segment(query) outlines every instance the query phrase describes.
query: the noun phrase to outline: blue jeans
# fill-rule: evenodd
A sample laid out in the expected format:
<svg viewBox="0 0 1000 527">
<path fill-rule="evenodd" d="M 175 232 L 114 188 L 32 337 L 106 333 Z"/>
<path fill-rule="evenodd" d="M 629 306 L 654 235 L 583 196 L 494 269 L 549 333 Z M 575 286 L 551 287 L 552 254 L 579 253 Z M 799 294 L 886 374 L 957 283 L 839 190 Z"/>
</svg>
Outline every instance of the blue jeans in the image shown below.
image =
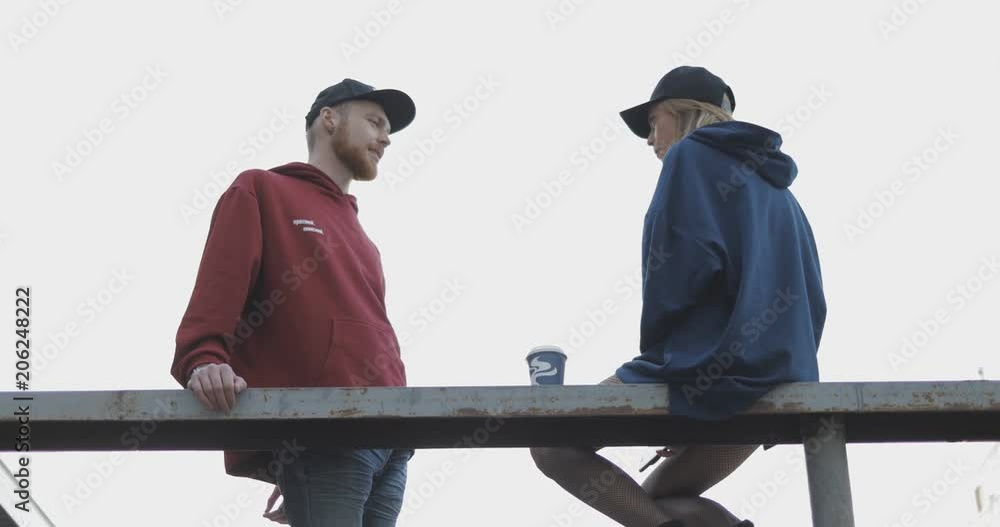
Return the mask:
<svg viewBox="0 0 1000 527">
<path fill-rule="evenodd" d="M 277 475 L 278 484 L 283 496 L 285 512 L 291 527 L 394 527 L 402 506 L 408 463 L 414 450 L 370 449 L 307 449 Z"/>
</svg>

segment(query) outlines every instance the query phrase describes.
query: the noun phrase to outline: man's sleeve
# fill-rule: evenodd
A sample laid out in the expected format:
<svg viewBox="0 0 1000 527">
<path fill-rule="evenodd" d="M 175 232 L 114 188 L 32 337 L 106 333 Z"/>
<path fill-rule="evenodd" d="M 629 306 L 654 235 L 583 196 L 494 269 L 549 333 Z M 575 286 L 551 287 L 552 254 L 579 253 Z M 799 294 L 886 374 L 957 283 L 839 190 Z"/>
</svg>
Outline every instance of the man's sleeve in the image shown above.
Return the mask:
<svg viewBox="0 0 1000 527">
<path fill-rule="evenodd" d="M 258 203 L 255 195 L 243 187 L 232 186 L 221 196 L 213 213 L 208 236 L 192 295 L 177 332 L 175 355 L 170 372 L 182 386 L 186 386 L 191 370 L 199 365 L 211 363 L 228 363 L 233 352 L 232 337 L 248 296 L 254 286 L 260 266 L 262 246 L 262 229 Z"/>
</svg>

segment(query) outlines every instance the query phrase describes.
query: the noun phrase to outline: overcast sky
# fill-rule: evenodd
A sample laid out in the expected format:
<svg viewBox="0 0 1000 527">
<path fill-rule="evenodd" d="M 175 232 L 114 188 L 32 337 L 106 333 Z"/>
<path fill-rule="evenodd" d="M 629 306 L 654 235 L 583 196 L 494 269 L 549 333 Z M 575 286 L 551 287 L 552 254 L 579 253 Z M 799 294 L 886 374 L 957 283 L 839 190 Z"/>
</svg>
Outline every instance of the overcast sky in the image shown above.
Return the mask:
<svg viewBox="0 0 1000 527">
<path fill-rule="evenodd" d="M 830 311 L 818 358 L 825 381 L 968 379 L 1000 376 L 996 331 L 1000 280 L 992 280 L 999 252 L 995 121 L 1000 72 L 996 3 L 901 0 L 845 3 L 780 0 L 715 0 L 708 2 L 396 2 L 275 2 L 227 0 L 164 3 L 16 1 L 2 3 L 4 192 L 0 193 L 0 279 L 11 306 L 16 285 L 32 286 L 33 390 L 177 389 L 169 373 L 177 325 L 188 302 L 215 200 L 239 171 L 307 159 L 302 120 L 318 90 L 347 77 L 408 91 L 418 107 L 415 123 L 393 137 L 374 183 L 354 183 L 363 226 L 381 250 L 387 281 L 389 315 L 402 341 L 410 385 L 525 385 L 528 379 L 524 355 L 534 345 L 555 342 L 569 351 L 567 383 L 596 384 L 637 353 L 639 300 L 627 278 L 639 269 L 641 223 L 660 169 L 651 149 L 625 129 L 616 112 L 645 100 L 662 73 L 679 64 L 704 65 L 725 79 L 736 93 L 736 118 L 775 129 L 800 167 L 792 189 L 810 218 L 818 243 Z M 260 515 L 271 487 L 225 475 L 219 452 L 35 454 L 33 495 L 57 525 L 269 525 Z M 525 449 L 419 451 L 412 461 L 402 526 L 505 525 L 583 527 L 610 524 L 595 512 L 566 517 L 574 499 L 536 471 Z M 985 478 L 988 444 L 852 445 L 849 450 L 856 517 L 862 526 L 961 525 L 974 512 L 973 489 Z M 784 446 L 760 453 L 707 494 L 763 526 L 808 524 L 809 509 L 801 447 Z M 621 448 L 605 451 L 634 474 L 652 449 Z M 587 320 L 601 320 L 595 333 L 573 338 Z M 5 375 L 13 387 L 13 359 Z"/>
</svg>

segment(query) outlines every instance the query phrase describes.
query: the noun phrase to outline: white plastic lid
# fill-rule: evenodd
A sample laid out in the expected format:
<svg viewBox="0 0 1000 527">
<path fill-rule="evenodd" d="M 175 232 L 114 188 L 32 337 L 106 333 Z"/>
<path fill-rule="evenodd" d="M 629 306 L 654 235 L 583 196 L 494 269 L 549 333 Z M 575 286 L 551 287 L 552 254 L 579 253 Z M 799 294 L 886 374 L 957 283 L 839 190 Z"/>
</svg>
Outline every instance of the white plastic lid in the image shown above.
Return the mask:
<svg viewBox="0 0 1000 527">
<path fill-rule="evenodd" d="M 548 344 L 533 347 L 528 354 L 529 356 L 536 353 L 541 352 L 552 352 L 560 354 L 566 357 L 566 355 L 559 346 Z"/>
</svg>

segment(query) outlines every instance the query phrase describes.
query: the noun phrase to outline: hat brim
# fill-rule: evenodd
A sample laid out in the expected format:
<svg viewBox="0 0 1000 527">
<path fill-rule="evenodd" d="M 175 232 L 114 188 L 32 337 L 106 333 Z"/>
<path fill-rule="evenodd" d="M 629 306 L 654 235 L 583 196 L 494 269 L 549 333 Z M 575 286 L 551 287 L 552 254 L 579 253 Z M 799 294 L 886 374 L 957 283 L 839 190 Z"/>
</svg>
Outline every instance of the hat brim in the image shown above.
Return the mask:
<svg viewBox="0 0 1000 527">
<path fill-rule="evenodd" d="M 664 99 L 654 99 L 620 112 L 621 117 L 633 133 L 639 137 L 644 139 L 648 138 L 651 131 L 649 123 L 649 111 L 651 107 Z"/>
<path fill-rule="evenodd" d="M 390 134 L 400 131 L 405 128 L 414 120 L 416 111 L 414 102 L 407 94 L 401 91 L 393 89 L 380 89 L 357 96 L 355 99 L 360 100 L 368 100 L 376 103 L 380 105 L 387 116 L 390 126 Z"/>
</svg>

